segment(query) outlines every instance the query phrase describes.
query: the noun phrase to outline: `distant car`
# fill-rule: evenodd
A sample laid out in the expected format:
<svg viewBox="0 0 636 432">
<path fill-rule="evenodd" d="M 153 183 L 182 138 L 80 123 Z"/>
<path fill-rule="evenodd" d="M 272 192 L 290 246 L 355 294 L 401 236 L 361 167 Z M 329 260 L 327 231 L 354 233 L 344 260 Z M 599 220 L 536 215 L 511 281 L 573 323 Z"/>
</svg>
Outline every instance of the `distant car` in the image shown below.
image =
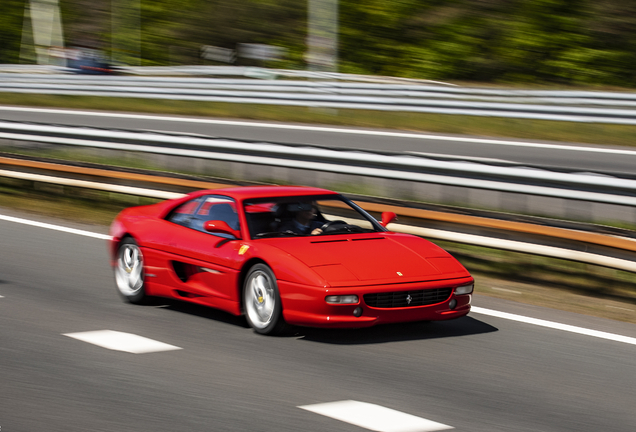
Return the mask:
<svg viewBox="0 0 636 432">
<path fill-rule="evenodd" d="M 459 262 L 443 249 L 420 237 L 388 231 L 385 227 L 395 219 L 395 213 L 384 212 L 380 223 L 350 200 L 333 191 L 308 187 L 266 186 L 262 187 L 241 187 L 193 192 L 184 197 L 152 205 L 133 207 L 122 211 L 111 224 L 110 254 L 118 291 L 129 303 L 142 303 L 152 296 L 172 298 L 217 308 L 238 316 L 244 314 L 250 326 L 260 334 L 279 334 L 287 325 L 340 328 L 358 328 L 387 323 L 455 319 L 469 313 L 474 281 L 469 273 Z M 312 218 L 305 233 L 299 229 L 301 216 Z"/>
<path fill-rule="evenodd" d="M 67 66 L 71 72 L 82 74 L 88 74 L 92 75 L 99 74 L 116 74 L 120 72 L 121 68 L 111 65 L 105 55 L 99 50 L 84 48 L 71 48 L 66 50 Z"/>
</svg>

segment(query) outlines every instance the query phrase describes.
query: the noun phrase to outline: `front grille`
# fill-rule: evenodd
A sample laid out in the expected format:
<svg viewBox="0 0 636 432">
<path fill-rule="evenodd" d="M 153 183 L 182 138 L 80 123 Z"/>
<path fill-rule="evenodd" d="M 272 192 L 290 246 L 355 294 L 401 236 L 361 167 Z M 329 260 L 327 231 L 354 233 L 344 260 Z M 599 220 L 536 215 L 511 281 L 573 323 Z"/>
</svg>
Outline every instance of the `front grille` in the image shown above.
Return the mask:
<svg viewBox="0 0 636 432">
<path fill-rule="evenodd" d="M 378 308 L 392 308 L 413 307 L 429 305 L 443 302 L 449 298 L 452 292 L 452 288 L 443 288 L 439 289 L 432 289 L 404 291 L 383 293 L 365 294 L 363 297 L 366 304 L 371 307 Z"/>
</svg>

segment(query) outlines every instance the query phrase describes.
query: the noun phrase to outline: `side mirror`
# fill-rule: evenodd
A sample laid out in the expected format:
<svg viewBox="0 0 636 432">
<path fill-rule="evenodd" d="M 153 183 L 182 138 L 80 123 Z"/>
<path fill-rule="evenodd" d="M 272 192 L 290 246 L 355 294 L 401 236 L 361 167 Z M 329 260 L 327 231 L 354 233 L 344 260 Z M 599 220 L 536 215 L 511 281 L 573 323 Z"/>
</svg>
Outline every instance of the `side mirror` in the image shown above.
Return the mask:
<svg viewBox="0 0 636 432">
<path fill-rule="evenodd" d="M 397 217 L 396 213 L 392 212 L 383 212 L 382 215 L 382 220 L 379 224 L 385 227 L 390 223 L 397 219 Z"/>
<path fill-rule="evenodd" d="M 205 231 L 212 233 L 218 233 L 233 235 L 236 239 L 240 239 L 241 237 L 240 231 L 232 229 L 226 222 L 218 220 L 211 220 L 205 222 L 203 227 Z"/>
</svg>

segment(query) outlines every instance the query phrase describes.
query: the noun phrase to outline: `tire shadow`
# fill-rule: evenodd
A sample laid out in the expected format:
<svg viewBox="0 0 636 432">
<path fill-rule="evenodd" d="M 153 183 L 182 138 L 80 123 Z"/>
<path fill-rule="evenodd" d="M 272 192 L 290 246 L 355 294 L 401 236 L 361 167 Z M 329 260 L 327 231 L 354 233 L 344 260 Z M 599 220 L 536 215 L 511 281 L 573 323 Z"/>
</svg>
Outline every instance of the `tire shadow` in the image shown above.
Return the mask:
<svg viewBox="0 0 636 432">
<path fill-rule="evenodd" d="M 144 306 L 151 307 L 162 308 L 168 310 L 212 320 L 245 328 L 249 328 L 246 319 L 242 316 L 236 316 L 224 311 L 210 307 L 173 299 L 159 298 L 153 298 Z"/>
</svg>

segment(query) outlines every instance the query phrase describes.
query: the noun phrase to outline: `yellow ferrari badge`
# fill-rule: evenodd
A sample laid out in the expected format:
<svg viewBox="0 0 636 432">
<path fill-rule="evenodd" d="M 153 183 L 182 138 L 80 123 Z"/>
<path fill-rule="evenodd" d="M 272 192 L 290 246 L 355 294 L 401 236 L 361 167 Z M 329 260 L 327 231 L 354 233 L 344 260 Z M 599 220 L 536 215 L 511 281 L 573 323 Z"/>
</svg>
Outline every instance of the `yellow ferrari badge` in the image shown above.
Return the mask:
<svg viewBox="0 0 636 432">
<path fill-rule="evenodd" d="M 240 255 L 244 255 L 247 251 L 249 249 L 249 245 L 241 245 L 239 250 L 238 253 Z"/>
</svg>

